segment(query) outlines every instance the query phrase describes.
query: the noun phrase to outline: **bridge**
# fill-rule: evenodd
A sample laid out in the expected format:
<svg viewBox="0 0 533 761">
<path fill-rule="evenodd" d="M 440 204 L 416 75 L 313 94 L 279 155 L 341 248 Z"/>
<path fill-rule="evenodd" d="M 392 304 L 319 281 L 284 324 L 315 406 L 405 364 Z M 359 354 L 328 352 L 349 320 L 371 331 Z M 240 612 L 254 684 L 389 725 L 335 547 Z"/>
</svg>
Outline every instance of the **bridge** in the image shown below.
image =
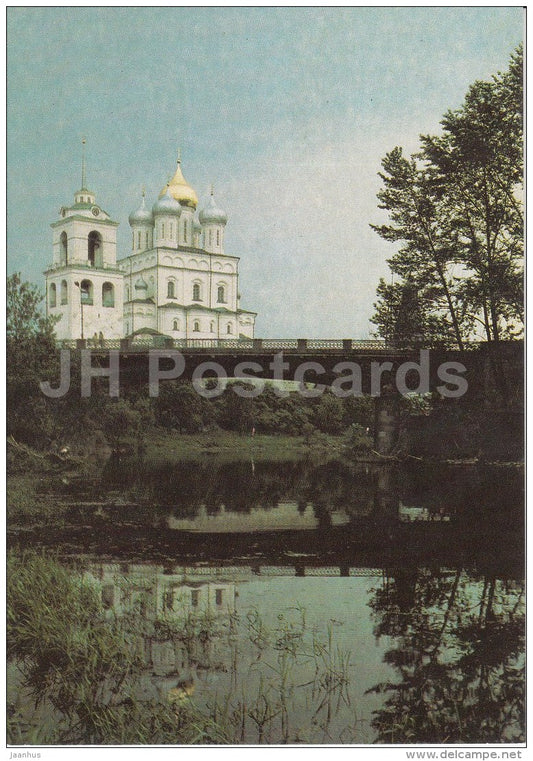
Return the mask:
<svg viewBox="0 0 533 761">
<path fill-rule="evenodd" d="M 162 335 L 155 335 L 149 338 L 141 337 L 114 339 L 75 339 L 58 341 L 58 347 L 72 349 L 88 348 L 94 350 L 119 350 L 126 353 L 143 353 L 153 349 L 175 349 L 179 351 L 196 352 L 237 353 L 271 351 L 296 352 L 307 351 L 324 353 L 363 352 L 405 353 L 414 350 L 397 343 L 391 343 L 378 339 L 263 339 L 259 338 L 249 339 L 175 339 Z M 483 344 L 479 342 L 469 342 L 468 348 L 473 349 Z M 458 349 L 457 345 L 448 345 L 452 349 Z M 439 342 L 431 342 L 432 347 Z"/>
<path fill-rule="evenodd" d="M 476 399 L 485 401 L 496 396 L 504 403 L 510 398 L 520 399 L 523 386 L 523 341 L 469 343 L 462 351 L 457 346 L 400 346 L 377 340 L 339 339 L 174 339 L 162 335 L 111 340 L 87 340 L 63 341 L 58 346 L 63 349 L 90 350 L 90 367 L 104 374 L 113 354 L 120 367 L 120 382 L 140 388 L 146 388 L 155 364 L 160 379 L 165 382 L 178 377 L 184 380 L 214 377 L 296 381 L 312 395 L 312 389 L 332 387 L 342 396 L 369 394 L 375 398 L 375 449 L 380 454 L 389 454 L 394 447 L 398 432 L 400 395 L 438 391 L 443 397 L 458 398 L 467 393 Z M 178 373 L 176 369 L 179 354 L 181 366 Z"/>
</svg>

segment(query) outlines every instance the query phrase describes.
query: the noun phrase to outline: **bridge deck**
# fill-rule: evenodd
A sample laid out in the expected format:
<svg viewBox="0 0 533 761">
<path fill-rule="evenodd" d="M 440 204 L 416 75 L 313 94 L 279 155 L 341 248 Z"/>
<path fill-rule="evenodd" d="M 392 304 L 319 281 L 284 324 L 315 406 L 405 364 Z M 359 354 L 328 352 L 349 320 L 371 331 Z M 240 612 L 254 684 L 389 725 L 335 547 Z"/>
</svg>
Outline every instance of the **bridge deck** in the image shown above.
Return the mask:
<svg viewBox="0 0 533 761">
<path fill-rule="evenodd" d="M 119 350 L 126 353 L 144 353 L 154 349 L 171 349 L 189 352 L 251 353 L 280 351 L 287 352 L 335 353 L 355 352 L 360 353 L 404 353 L 425 347 L 402 346 L 375 339 L 202 339 L 174 339 L 161 336 L 155 336 L 149 339 L 106 339 L 64 340 L 58 342 L 59 348 L 77 349 L 84 348 L 96 350 Z M 469 343 L 468 349 L 478 348 L 479 343 Z M 449 345 L 441 348 L 457 349 L 457 346 Z"/>
</svg>

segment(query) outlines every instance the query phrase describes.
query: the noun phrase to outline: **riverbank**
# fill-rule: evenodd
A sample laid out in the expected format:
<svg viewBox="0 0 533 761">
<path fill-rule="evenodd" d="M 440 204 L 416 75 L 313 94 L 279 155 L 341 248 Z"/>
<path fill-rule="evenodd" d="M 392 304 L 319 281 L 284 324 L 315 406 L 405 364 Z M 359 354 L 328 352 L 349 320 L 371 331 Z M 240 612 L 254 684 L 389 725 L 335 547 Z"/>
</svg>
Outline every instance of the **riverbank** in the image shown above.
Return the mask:
<svg viewBox="0 0 533 761">
<path fill-rule="evenodd" d="M 227 462 L 287 462 L 304 459 L 325 461 L 340 458 L 346 449 L 342 437 L 317 432 L 311 437 L 261 434 L 253 436 L 221 431 L 199 434 L 180 434 L 159 428 L 152 428 L 144 434 L 142 440 L 126 439 L 117 455 L 121 460 L 139 458 L 146 463 L 170 463 L 201 461 L 216 464 Z M 7 515 L 8 526 L 27 526 L 50 521 L 60 526 L 65 508 L 56 495 L 75 480 L 97 478 L 111 455 L 111 449 L 95 448 L 93 440 L 84 448 L 80 442 L 76 455 L 39 452 L 10 440 L 8 444 Z"/>
<path fill-rule="evenodd" d="M 144 432 L 142 440 L 127 439 L 118 452 L 102 446 L 94 447 L 94 441 L 80 442 L 75 451 L 71 450 L 62 455 L 55 452 L 39 452 L 10 440 L 8 446 L 7 518 L 10 530 L 16 527 L 26 529 L 53 524 L 59 527 L 65 524 L 68 511 L 76 501 L 81 503 L 94 501 L 94 485 L 104 478 L 108 484 L 121 483 L 121 488 L 141 481 L 147 490 L 151 472 L 157 472 L 169 479 L 167 504 L 178 504 L 187 491 L 182 479 L 173 484 L 171 474 L 181 465 L 195 474 L 203 473 L 201 478 L 206 482 L 218 478 L 217 473 L 223 472 L 226 481 L 233 483 L 242 468 L 275 465 L 280 479 L 282 469 L 292 469 L 299 464 L 313 468 L 336 463 L 352 472 L 354 468 L 403 468 L 408 466 L 438 468 L 458 466 L 470 469 L 491 465 L 507 469 L 520 469 L 523 465 L 513 462 L 491 462 L 477 458 L 445 460 L 409 456 L 379 456 L 370 449 L 355 451 L 345 436 L 337 436 L 314 432 L 312 436 L 266 435 L 241 435 L 232 432 L 220 431 L 198 434 L 180 434 L 159 428 L 152 428 Z M 141 502 L 154 505 L 162 495 L 143 494 Z M 115 502 L 117 497 L 106 486 L 103 502 Z M 122 504 L 140 498 L 136 493 L 126 499 L 123 494 L 118 501 Z"/>
<path fill-rule="evenodd" d="M 152 429 L 143 439 L 141 447 L 143 458 L 151 460 L 187 460 L 202 457 L 212 457 L 217 459 L 236 460 L 246 459 L 276 461 L 283 461 L 303 458 L 316 457 L 331 459 L 341 456 L 346 449 L 343 437 L 316 432 L 307 437 L 301 436 L 259 434 L 240 434 L 221 430 L 216 432 L 200 434 L 179 434 L 161 429 Z"/>
</svg>

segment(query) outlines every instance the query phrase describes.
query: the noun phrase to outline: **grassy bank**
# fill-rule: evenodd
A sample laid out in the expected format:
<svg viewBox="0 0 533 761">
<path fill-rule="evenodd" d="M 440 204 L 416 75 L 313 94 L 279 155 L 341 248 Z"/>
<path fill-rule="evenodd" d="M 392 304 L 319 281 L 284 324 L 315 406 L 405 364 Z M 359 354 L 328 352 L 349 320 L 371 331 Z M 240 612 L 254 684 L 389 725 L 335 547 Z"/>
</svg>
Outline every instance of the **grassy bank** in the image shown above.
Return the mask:
<svg viewBox="0 0 533 761">
<path fill-rule="evenodd" d="M 212 462 L 214 468 L 225 462 L 287 462 L 306 459 L 322 462 L 340 457 L 345 449 L 343 438 L 317 432 L 311 437 L 280 435 L 241 435 L 232 432 L 222 431 L 200 434 L 181 434 L 154 427 L 144 432 L 141 442 L 133 437 L 124 439 L 123 456 L 134 461 L 138 456 L 146 463 L 175 463 L 201 460 L 204 465 Z M 92 480 L 99 477 L 105 465 L 106 458 L 96 457 L 89 443 L 83 455 L 83 445 L 80 441 L 77 457 L 68 455 L 60 460 L 56 455 L 33 451 L 28 447 L 8 446 L 7 518 L 9 527 L 29 527 L 40 523 L 61 525 L 71 497 L 65 501 L 61 496 L 65 486 L 82 477 Z"/>
<path fill-rule="evenodd" d="M 210 457 L 229 460 L 256 460 L 282 461 L 309 457 L 332 458 L 341 454 L 344 449 L 342 437 L 315 432 L 312 437 L 258 434 L 254 436 L 248 434 L 242 435 L 233 432 L 223 431 L 201 434 L 179 434 L 161 429 L 153 429 L 143 437 L 143 457 L 152 460 L 186 460 L 201 457 Z"/>
</svg>

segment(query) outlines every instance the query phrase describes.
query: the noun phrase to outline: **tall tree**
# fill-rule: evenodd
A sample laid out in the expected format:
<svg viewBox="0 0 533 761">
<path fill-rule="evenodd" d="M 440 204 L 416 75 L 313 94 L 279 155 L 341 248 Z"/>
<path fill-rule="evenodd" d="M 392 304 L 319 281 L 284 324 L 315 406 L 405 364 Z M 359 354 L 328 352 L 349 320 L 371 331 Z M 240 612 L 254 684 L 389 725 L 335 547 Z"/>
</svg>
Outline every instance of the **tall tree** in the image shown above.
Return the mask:
<svg viewBox="0 0 533 761">
<path fill-rule="evenodd" d="M 418 299 L 426 304 L 426 313 L 432 315 L 433 328 L 439 328 L 439 338 L 452 338 L 462 349 L 462 310 L 454 290 L 455 284 L 450 275 L 450 266 L 454 263 L 456 235 L 442 223 L 441 202 L 432 178 L 417 157 L 406 158 L 400 147 L 395 147 L 382 161 L 383 170 L 380 174 L 384 187 L 378 194 L 379 208 L 389 211 L 390 225 L 370 226 L 385 240 L 404 244 L 389 261 L 392 272 L 400 278 L 400 283 L 409 283 L 412 288 L 418 290 Z M 400 316 L 399 311 L 404 301 L 401 297 L 402 290 L 399 283 L 395 294 L 393 289 L 386 291 L 382 288 L 381 296 L 385 310 L 390 310 L 395 324 Z M 394 297 L 399 292 L 400 298 L 395 301 Z M 379 316 L 373 320 L 379 325 Z"/>
<path fill-rule="evenodd" d="M 458 257 L 465 267 L 461 295 L 473 311 L 481 315 L 488 341 L 513 336 L 523 319 L 523 291 L 522 278 L 523 232 L 522 192 L 523 172 L 523 137 L 522 48 L 512 56 L 508 72 L 496 75 L 491 82 L 476 82 L 470 88 L 460 109 L 447 112 L 442 121 L 443 133 L 440 137 L 422 136 L 423 155 L 431 167 L 432 176 L 442 192 L 448 223 L 457 233 Z"/>
<path fill-rule="evenodd" d="M 461 347 L 477 325 L 481 324 L 487 341 L 494 341 L 519 335 L 523 318 L 523 278 L 522 274 L 523 234 L 522 192 L 523 172 L 523 118 L 522 51 L 520 47 L 511 58 L 509 69 L 488 82 L 476 82 L 470 87 L 461 108 L 446 113 L 442 121 L 442 135 L 421 137 L 421 153 L 407 159 L 397 147 L 383 158 L 381 176 L 384 186 L 378 194 L 379 206 L 389 212 L 389 225 L 372 226 L 383 239 L 403 244 L 389 262 L 392 271 L 405 283 L 412 283 L 418 290 L 419 303 L 425 305 L 425 313 L 431 316 L 432 327 Z M 383 315 L 390 312 L 397 320 L 401 302 L 394 291 L 380 284 L 374 321 L 384 335 Z M 428 326 L 422 321 L 426 336 L 430 337 Z"/>
<path fill-rule="evenodd" d="M 56 376 L 57 364 L 57 356 L 53 331 L 54 321 L 43 314 L 40 308 L 43 297 L 34 285 L 22 281 L 19 272 L 8 277 L 6 296 L 6 314 L 7 320 L 6 343 L 7 376 L 6 381 L 8 408 L 7 428 L 9 433 L 29 443 L 36 443 L 50 434 L 52 423 L 46 398 L 39 389 L 39 382 Z"/>
</svg>

